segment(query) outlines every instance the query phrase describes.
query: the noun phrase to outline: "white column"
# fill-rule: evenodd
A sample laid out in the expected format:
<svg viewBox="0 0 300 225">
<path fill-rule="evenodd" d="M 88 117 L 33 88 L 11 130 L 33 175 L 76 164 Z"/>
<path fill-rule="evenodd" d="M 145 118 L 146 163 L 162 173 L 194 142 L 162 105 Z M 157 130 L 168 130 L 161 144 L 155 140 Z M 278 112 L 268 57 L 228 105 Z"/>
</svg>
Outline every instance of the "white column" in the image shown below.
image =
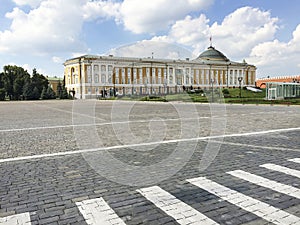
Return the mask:
<svg viewBox="0 0 300 225">
<path fill-rule="evenodd" d="M 173 84 L 176 85 L 176 81 L 175 72 L 175 68 L 173 66 L 173 75 L 172 73 L 173 79 Z"/>
<path fill-rule="evenodd" d="M 235 84 L 235 70 L 232 69 L 231 71 L 232 75 L 232 79 L 231 77 L 232 80 L 231 85 L 234 86 Z"/>
<path fill-rule="evenodd" d="M 92 71 L 91 83 L 93 83 L 95 76 L 94 65 Z"/>
<path fill-rule="evenodd" d="M 169 85 L 170 83 L 170 79 L 169 68 L 170 67 L 166 66 L 166 73 L 167 83 L 165 84 Z"/>
<path fill-rule="evenodd" d="M 109 71 L 108 70 L 108 66 L 106 63 L 105 68 L 106 68 L 106 72 L 105 75 L 106 73 L 105 83 L 108 83 Z"/>
<path fill-rule="evenodd" d="M 88 82 L 86 83 L 91 83 L 91 79 L 93 79 L 94 75 L 94 63 L 92 63 L 91 66 L 91 73 L 88 77 L 88 81 L 87 79 Z"/>
</svg>

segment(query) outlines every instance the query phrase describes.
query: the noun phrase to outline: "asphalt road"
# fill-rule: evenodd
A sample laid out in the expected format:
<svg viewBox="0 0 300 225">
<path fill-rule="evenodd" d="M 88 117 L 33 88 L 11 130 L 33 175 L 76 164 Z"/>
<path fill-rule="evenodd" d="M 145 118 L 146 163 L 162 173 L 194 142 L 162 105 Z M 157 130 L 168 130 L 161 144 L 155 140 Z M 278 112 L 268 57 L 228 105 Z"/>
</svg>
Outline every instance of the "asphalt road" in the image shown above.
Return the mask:
<svg viewBox="0 0 300 225">
<path fill-rule="evenodd" d="M 67 101 L 4 102 L 0 104 L 0 224 L 101 224 L 249 224 L 300 224 L 300 106 L 246 105 L 196 104 L 175 102 L 169 103 L 132 102 L 116 101 L 78 101 Z"/>
</svg>

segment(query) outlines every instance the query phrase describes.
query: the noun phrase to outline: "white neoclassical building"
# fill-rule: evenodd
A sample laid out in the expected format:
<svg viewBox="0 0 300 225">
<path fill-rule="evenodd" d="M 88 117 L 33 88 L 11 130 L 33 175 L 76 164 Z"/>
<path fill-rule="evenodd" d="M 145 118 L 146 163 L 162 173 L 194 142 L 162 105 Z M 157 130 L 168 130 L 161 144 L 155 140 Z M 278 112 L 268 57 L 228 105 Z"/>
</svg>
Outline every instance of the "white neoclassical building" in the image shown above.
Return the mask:
<svg viewBox="0 0 300 225">
<path fill-rule="evenodd" d="M 65 82 L 66 88 L 75 95 L 75 97 L 81 99 L 96 98 L 101 96 L 122 95 L 165 94 L 177 93 L 189 89 L 206 89 L 212 87 L 229 88 L 243 86 L 255 86 L 256 74 L 256 67 L 245 62 L 234 62 L 230 60 L 221 52 L 211 46 L 195 59 L 174 60 L 170 59 L 141 58 L 106 56 L 86 55 L 66 60 L 64 72 Z"/>
</svg>

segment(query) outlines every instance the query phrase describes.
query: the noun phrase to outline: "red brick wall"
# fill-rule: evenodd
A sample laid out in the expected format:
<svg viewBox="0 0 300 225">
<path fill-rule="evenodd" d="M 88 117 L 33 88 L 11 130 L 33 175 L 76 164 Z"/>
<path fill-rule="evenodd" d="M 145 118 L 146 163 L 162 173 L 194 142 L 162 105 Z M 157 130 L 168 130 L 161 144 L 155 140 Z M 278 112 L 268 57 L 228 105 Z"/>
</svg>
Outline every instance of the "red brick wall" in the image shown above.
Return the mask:
<svg viewBox="0 0 300 225">
<path fill-rule="evenodd" d="M 298 76 L 285 76 L 279 77 L 265 78 L 256 80 L 256 86 L 262 88 L 266 88 L 266 87 L 265 83 L 270 82 L 280 82 L 291 83 L 295 81 L 298 82 L 300 82 L 300 75 L 296 75 Z"/>
</svg>

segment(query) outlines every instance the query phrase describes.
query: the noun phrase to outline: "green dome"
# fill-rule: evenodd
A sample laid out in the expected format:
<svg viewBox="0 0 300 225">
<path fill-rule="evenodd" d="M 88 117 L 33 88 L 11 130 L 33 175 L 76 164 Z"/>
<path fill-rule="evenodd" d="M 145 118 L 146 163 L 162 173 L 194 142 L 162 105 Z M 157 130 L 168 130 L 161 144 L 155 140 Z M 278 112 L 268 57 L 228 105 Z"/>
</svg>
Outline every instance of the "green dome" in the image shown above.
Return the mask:
<svg viewBox="0 0 300 225">
<path fill-rule="evenodd" d="M 229 61 L 229 59 L 222 53 L 214 48 L 215 47 L 209 46 L 207 50 L 200 54 L 198 58 L 197 59 L 205 60 L 218 61 Z"/>
</svg>

